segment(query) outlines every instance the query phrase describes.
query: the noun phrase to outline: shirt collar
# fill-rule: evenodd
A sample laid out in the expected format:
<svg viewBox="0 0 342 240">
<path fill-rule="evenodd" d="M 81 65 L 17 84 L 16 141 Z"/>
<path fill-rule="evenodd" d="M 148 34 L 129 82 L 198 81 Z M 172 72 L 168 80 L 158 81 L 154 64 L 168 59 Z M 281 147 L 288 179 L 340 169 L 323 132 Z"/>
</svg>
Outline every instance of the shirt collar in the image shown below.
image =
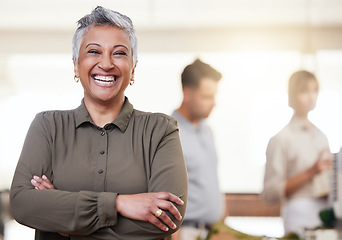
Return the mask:
<svg viewBox="0 0 342 240">
<path fill-rule="evenodd" d="M 129 101 L 127 97 L 125 97 L 125 101 L 120 113 L 119 114 L 116 119 L 112 122 L 107 124 L 108 125 L 112 124 L 115 125 L 123 132 L 126 130 L 130 119 L 133 113 L 133 106 Z M 86 107 L 84 103 L 84 99 L 82 99 L 81 104 L 75 111 L 76 127 L 77 128 L 82 124 L 87 122 L 94 124 Z"/>
<path fill-rule="evenodd" d="M 115 125 L 123 132 L 127 129 L 129 122 L 130 119 L 133 113 L 133 106 L 129 101 L 127 97 L 125 97 L 125 101 L 121 111 L 117 118 L 112 122 Z"/>
<path fill-rule="evenodd" d="M 82 124 L 86 122 L 92 122 L 91 118 L 86 108 L 84 103 L 84 99 L 82 99 L 81 104 L 75 111 L 75 115 L 76 127 L 77 128 Z"/>
</svg>

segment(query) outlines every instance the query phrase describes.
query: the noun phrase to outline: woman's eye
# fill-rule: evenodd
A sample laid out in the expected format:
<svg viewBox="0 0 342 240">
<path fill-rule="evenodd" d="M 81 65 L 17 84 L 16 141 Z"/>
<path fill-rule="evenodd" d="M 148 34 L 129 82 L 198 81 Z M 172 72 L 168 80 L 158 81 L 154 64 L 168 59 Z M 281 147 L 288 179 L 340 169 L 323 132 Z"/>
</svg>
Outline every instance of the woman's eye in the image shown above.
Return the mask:
<svg viewBox="0 0 342 240">
<path fill-rule="evenodd" d="M 99 52 L 96 50 L 89 50 L 88 53 L 94 54 L 98 54 Z"/>
<path fill-rule="evenodd" d="M 117 52 L 115 52 L 114 55 L 127 55 L 125 52 L 121 51 Z"/>
</svg>

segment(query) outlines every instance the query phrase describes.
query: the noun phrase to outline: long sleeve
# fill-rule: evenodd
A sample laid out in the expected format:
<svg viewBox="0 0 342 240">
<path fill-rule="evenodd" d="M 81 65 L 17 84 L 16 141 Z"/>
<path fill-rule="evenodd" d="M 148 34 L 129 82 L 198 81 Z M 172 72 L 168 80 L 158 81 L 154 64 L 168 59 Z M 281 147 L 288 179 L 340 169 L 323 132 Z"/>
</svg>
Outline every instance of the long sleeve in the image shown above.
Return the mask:
<svg viewBox="0 0 342 240">
<path fill-rule="evenodd" d="M 175 120 L 162 117 L 164 121 L 158 121 L 154 122 L 151 118 L 147 128 L 152 128 L 145 131 L 151 134 L 151 136 L 145 136 L 144 149 L 146 150 L 144 153 L 144 158 L 146 162 L 148 180 L 148 192 L 170 192 L 181 198 L 186 203 L 182 206 L 175 205 L 178 209 L 184 218 L 187 198 L 187 174 L 178 133 L 178 129 Z M 148 240 L 153 239 L 163 239 L 167 236 L 176 231 L 180 226 L 182 221 L 179 221 L 167 211 L 165 211 L 175 223 L 177 225 L 177 229 L 175 230 L 170 229 L 169 232 L 165 232 L 148 222 L 137 221 L 118 216 L 118 222 L 113 228 L 115 233 L 120 233 L 120 237 L 123 239 L 144 239 Z"/>
<path fill-rule="evenodd" d="M 101 228 L 114 225 L 117 221 L 117 215 L 115 207 L 116 193 L 84 191 L 74 192 L 55 190 L 35 190 L 30 181 L 34 175 L 40 176 L 44 174 L 50 179 L 53 179 L 52 161 L 51 160 L 53 142 L 50 137 L 42 114 L 36 116 L 28 132 L 22 151 L 15 173 L 12 184 L 10 196 L 12 211 L 15 219 L 19 222 L 30 227 L 43 231 L 54 232 L 61 232 L 80 235 L 87 235 Z"/>
<path fill-rule="evenodd" d="M 286 172 L 286 163 L 285 154 L 281 144 L 277 136 L 270 139 L 267 149 L 266 154 L 266 165 L 264 181 L 264 189 L 261 196 L 263 200 L 270 203 L 274 203 L 279 202 L 283 200 L 285 196 Z"/>
</svg>

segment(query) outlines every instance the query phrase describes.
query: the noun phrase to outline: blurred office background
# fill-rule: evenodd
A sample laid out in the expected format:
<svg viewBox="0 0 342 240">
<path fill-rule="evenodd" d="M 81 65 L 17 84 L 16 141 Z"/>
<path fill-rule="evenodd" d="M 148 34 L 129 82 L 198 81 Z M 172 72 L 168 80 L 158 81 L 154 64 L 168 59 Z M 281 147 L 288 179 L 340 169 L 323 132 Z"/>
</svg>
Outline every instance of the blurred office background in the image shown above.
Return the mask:
<svg viewBox="0 0 342 240">
<path fill-rule="evenodd" d="M 71 40 L 76 27 L 76 21 L 98 5 L 113 9 L 129 16 L 134 22 L 138 38 L 138 61 L 135 86 L 128 86 L 127 95 L 135 108 L 146 111 L 161 112 L 169 114 L 178 107 L 182 99 L 180 75 L 184 67 L 198 57 L 222 72 L 223 76 L 219 89 L 216 108 L 208 120 L 214 130 L 220 161 L 219 169 L 221 189 L 227 193 L 258 194 L 262 189 L 266 148 L 269 138 L 278 132 L 290 120 L 292 112 L 287 105 L 287 84 L 289 76 L 296 70 L 305 69 L 315 72 L 321 84 L 321 89 L 317 107 L 309 118 L 328 136 L 332 151 L 337 153 L 342 143 L 342 1 L 338 0 L 176 0 L 115 0 L 101 1 L 79 0 L 30 0 L 0 0 L 0 190 L 9 189 L 13 174 L 27 130 L 35 114 L 46 109 L 70 109 L 79 106 L 83 94 L 80 84 L 75 84 L 71 54 Z"/>
</svg>

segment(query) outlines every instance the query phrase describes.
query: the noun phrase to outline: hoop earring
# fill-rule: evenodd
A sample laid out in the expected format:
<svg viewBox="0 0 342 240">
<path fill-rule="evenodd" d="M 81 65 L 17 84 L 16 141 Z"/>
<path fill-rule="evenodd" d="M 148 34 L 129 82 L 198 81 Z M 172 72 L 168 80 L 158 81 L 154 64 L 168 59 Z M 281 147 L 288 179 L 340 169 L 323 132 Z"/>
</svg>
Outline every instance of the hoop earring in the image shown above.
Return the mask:
<svg viewBox="0 0 342 240">
<path fill-rule="evenodd" d="M 77 84 L 79 82 L 80 78 L 75 75 L 74 78 L 74 80 Z"/>
<path fill-rule="evenodd" d="M 134 86 L 135 80 L 133 77 L 130 81 L 130 85 L 132 86 L 133 84 Z"/>
</svg>

